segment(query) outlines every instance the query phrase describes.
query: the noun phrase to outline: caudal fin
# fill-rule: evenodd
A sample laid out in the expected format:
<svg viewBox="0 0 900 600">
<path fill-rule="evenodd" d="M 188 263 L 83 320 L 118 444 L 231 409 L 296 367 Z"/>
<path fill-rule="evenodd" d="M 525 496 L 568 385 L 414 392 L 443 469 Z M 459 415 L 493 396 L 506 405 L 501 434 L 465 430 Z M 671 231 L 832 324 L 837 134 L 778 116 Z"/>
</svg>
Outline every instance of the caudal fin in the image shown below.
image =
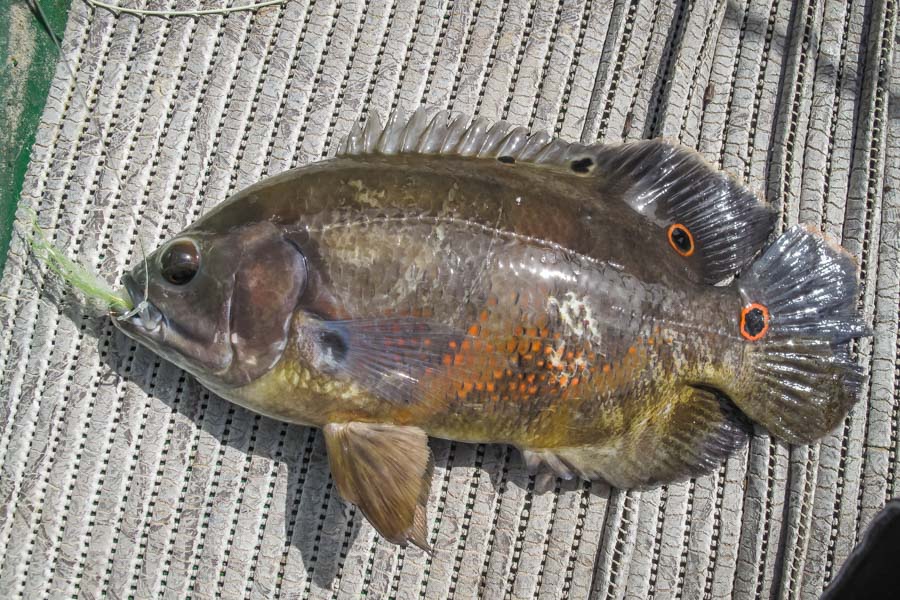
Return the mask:
<svg viewBox="0 0 900 600">
<path fill-rule="evenodd" d="M 776 240 L 740 278 L 739 285 L 744 304 L 740 319 L 741 334 L 751 346 L 749 355 L 751 367 L 744 394 L 735 394 L 734 400 L 741 410 L 776 436 L 795 443 L 807 443 L 823 436 L 838 425 L 858 398 L 864 378 L 862 369 L 850 355 L 849 348 L 852 339 L 871 334 L 857 308 L 858 284 L 856 263 L 846 251 L 830 244 L 819 234 L 796 225 Z"/>
</svg>

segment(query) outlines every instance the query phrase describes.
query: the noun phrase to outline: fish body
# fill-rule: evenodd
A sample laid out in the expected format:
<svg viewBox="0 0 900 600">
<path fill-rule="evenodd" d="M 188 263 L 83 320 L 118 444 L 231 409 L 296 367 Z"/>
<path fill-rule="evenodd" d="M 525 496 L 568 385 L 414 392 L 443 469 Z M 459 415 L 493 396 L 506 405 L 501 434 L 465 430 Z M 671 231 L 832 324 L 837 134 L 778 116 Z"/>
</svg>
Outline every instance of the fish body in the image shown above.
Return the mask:
<svg viewBox="0 0 900 600">
<path fill-rule="evenodd" d="M 417 112 L 411 119 L 354 128 L 340 157 L 293 170 L 247 188 L 190 226 L 126 277 L 126 285 L 143 311 L 119 324 L 125 332 L 186 369 L 223 397 L 274 418 L 323 428 L 333 472 L 343 497 L 357 504 L 387 539 L 426 547 L 425 512 L 431 466 L 426 437 L 517 445 L 531 467 L 543 464 L 560 475 L 600 478 L 622 487 L 644 487 L 708 471 L 745 442 L 755 421 L 788 441 L 810 441 L 833 429 L 855 400 L 861 374 L 848 355 L 848 342 L 867 331 L 855 309 L 856 273 L 850 257 L 801 227 L 788 230 L 756 259 L 773 227 L 773 214 L 742 187 L 708 167 L 694 153 L 655 141 L 615 147 L 570 144 L 510 127 Z M 728 285 L 713 285 L 740 272 Z"/>
<path fill-rule="evenodd" d="M 326 277 L 294 320 L 288 347 L 298 352 L 249 385 L 232 391 L 234 399 L 278 418 L 319 426 L 344 419 L 417 425 L 433 436 L 467 441 L 512 443 L 527 449 L 589 444 L 625 433 L 622 423 L 634 423 L 690 381 L 734 379 L 739 369 L 742 340 L 733 322 L 741 299 L 734 288 L 723 289 L 689 281 L 667 244 L 651 243 L 641 217 L 629 209 L 598 210 L 587 179 L 572 177 L 563 188 L 538 165 L 509 166 L 476 158 L 386 156 L 370 160 L 337 160 L 322 169 L 297 170 L 285 184 L 315 196 L 316 202 L 283 202 L 292 195 L 276 187 L 249 191 L 263 204 L 282 205 L 272 211 L 311 262 L 310 269 Z M 338 332 L 343 339 L 355 335 L 371 354 L 392 351 L 385 336 L 408 335 L 410 348 L 399 347 L 397 364 L 376 367 L 379 380 L 392 369 L 407 370 L 408 379 L 391 384 L 350 376 L 338 381 L 325 369 L 317 378 L 307 366 L 319 360 L 317 347 L 303 355 L 301 341 L 322 332 L 321 321 L 368 322 L 357 332 Z M 202 220 L 196 227 L 222 227 L 226 221 L 239 221 L 245 198 L 237 198 L 208 224 Z M 558 214 L 576 196 L 584 197 L 581 210 Z M 294 397 L 322 397 L 321 401 L 297 403 Z M 345 396 L 334 397 L 333 387 L 343 384 Z M 584 222 L 594 221 L 589 230 L 577 231 Z"/>
</svg>

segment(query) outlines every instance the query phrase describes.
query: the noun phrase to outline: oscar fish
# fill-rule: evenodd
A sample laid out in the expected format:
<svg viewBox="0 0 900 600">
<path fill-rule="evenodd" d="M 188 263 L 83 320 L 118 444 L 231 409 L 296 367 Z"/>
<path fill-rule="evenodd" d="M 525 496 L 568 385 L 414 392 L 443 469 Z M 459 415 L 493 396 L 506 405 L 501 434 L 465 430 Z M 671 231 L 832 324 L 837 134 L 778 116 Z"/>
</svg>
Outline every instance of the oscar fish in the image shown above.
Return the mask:
<svg viewBox="0 0 900 600">
<path fill-rule="evenodd" d="M 741 185 L 705 163 L 696 152 L 657 140 L 615 145 L 581 145 L 500 123 L 420 110 L 408 118 L 372 119 L 353 128 L 336 157 L 287 171 L 242 190 L 172 238 L 122 278 L 135 310 L 113 309 L 116 325 L 126 334 L 187 371 L 219 396 L 272 418 L 322 428 L 333 478 L 342 498 L 357 505 L 381 535 L 392 542 L 428 548 L 426 509 L 432 473 L 428 436 L 466 442 L 510 444 L 520 449 L 529 467 L 568 478 L 600 479 L 621 488 L 645 488 L 709 472 L 746 442 L 756 424 L 789 443 L 810 443 L 837 427 L 857 398 L 864 374 L 849 353 L 852 339 L 869 334 L 857 307 L 857 266 L 849 254 L 810 229 L 795 225 L 773 239 L 776 214 Z"/>
</svg>

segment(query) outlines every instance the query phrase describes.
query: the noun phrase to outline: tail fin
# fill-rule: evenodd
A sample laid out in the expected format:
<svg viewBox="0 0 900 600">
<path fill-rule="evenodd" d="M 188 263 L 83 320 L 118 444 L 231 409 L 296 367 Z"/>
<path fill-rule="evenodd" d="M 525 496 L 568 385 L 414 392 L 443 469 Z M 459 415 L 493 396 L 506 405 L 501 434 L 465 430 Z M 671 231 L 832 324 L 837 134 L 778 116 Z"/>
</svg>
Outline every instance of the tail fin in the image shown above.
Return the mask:
<svg viewBox="0 0 900 600">
<path fill-rule="evenodd" d="M 738 281 L 744 306 L 741 316 L 741 333 L 751 346 L 749 356 L 751 365 L 748 392 L 733 398 L 743 412 L 777 436 L 790 442 L 807 443 L 825 435 L 838 425 L 858 398 L 864 378 L 862 369 L 849 354 L 851 339 L 871 334 L 856 307 L 858 292 L 857 267 L 852 257 L 842 248 L 830 245 L 823 237 L 796 225 L 776 240 Z"/>
</svg>

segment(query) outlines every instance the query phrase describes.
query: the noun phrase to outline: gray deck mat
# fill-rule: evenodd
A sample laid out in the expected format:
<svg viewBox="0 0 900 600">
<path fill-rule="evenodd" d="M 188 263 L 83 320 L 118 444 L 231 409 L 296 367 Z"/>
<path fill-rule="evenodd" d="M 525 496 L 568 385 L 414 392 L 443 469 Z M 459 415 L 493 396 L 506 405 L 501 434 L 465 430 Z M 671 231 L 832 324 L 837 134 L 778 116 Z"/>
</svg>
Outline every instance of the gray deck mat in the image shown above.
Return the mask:
<svg viewBox="0 0 900 600">
<path fill-rule="evenodd" d="M 678 3 L 652 0 L 296 0 L 252 13 L 169 19 L 114 15 L 74 0 L 63 45 L 88 106 L 83 104 L 67 69 L 57 68 L 22 197 L 68 252 L 112 277 L 140 258 L 138 236 L 152 248 L 232 192 L 262 177 L 328 155 L 361 114 L 429 104 L 547 129 L 569 139 L 610 140 L 665 136 L 697 148 L 711 162 L 749 183 L 783 212 L 782 226 L 802 220 L 824 228 L 859 258 L 863 283 L 860 301 L 876 335 L 858 346 L 860 359 L 871 375 L 862 401 L 842 426 L 819 445 L 791 448 L 761 433 L 715 474 L 643 493 L 614 491 L 601 484 L 557 482 L 552 492 L 537 495 L 518 455 L 506 448 L 433 442 L 437 463 L 429 511 L 434 556 L 384 543 L 335 493 L 319 432 L 264 419 L 211 396 L 183 373 L 113 332 L 108 319 L 89 317 L 14 244 L 0 289 L 0 463 L 0 588 L 4 597 L 272 597 L 523 598 L 818 597 L 879 507 L 898 492 L 898 224 L 900 213 L 900 79 L 896 0 L 691 0 Z M 148 8 L 196 8 L 197 0 L 148 0 Z"/>
</svg>

